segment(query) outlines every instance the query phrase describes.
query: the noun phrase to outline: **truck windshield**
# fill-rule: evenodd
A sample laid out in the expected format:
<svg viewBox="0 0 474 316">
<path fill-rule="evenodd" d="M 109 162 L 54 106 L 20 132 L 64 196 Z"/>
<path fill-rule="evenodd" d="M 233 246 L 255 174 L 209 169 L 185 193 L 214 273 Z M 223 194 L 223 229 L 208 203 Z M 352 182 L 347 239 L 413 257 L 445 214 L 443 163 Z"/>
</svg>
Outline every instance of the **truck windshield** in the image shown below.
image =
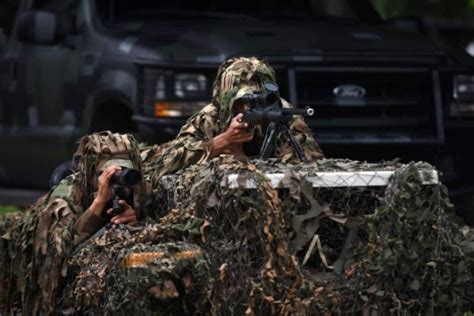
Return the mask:
<svg viewBox="0 0 474 316">
<path fill-rule="evenodd" d="M 143 21 L 151 19 L 227 19 L 231 18 L 242 19 L 319 19 L 331 17 L 338 17 L 354 19 L 359 19 L 358 9 L 353 6 L 353 1 L 345 0 L 241 0 L 232 3 L 215 0 L 200 1 L 192 0 L 165 1 L 125 0 L 97 0 L 96 5 L 99 16 L 105 26 L 110 26 L 122 22 L 130 22 Z M 360 8 L 360 0 L 358 4 Z"/>
</svg>

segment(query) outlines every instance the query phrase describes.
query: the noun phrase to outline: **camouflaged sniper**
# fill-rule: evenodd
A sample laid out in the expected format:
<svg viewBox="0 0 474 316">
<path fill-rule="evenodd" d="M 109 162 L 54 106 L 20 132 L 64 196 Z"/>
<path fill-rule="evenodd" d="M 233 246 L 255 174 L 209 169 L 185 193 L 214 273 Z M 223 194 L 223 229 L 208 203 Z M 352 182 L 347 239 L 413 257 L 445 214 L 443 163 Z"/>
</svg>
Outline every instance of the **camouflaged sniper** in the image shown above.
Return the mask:
<svg viewBox="0 0 474 316">
<path fill-rule="evenodd" d="M 75 223 L 91 204 L 97 187 L 97 176 L 102 164 L 114 157 L 131 160 L 137 170 L 141 170 L 141 163 L 138 149 L 132 136 L 115 134 L 108 132 L 103 132 L 90 135 L 82 138 L 75 156 L 76 173 L 66 178 L 57 186 L 31 206 L 12 226 L 2 237 L 0 256 L 3 261 L 2 268 L 0 272 L 0 282 L 2 286 L 0 290 L 0 304 L 6 313 L 12 312 L 15 308 L 20 307 L 23 315 L 35 315 L 41 312 L 50 314 L 58 310 L 56 300 L 63 279 L 67 275 L 68 268 L 66 258 L 74 248 L 76 244 L 88 237 L 93 231 L 85 231 L 79 234 L 74 230 Z M 144 190 L 137 190 L 136 209 L 138 213 L 143 200 Z"/>
<path fill-rule="evenodd" d="M 133 167 L 142 173 L 142 166 L 140 152 L 134 137 L 127 134 L 114 134 L 107 131 L 104 132 L 92 134 L 83 138 L 80 142 L 78 150 L 74 156 L 75 168 L 85 181 L 80 181 L 82 188 L 83 205 L 90 205 L 95 197 L 94 194 L 97 190 L 97 179 L 104 167 L 111 164 L 110 159 L 119 160 L 131 161 Z M 141 208 L 144 201 L 145 187 L 146 183 L 142 182 L 141 187 L 135 191 L 135 201 L 137 201 L 136 210 L 139 216 Z"/>
<path fill-rule="evenodd" d="M 233 116 L 232 111 L 233 102 L 238 98 L 239 91 L 253 85 L 256 89 L 261 90 L 264 83 L 269 82 L 276 83 L 275 72 L 265 60 L 253 57 L 249 58 L 240 57 L 227 60 L 219 67 L 216 79 L 214 83 L 212 103 L 208 105 L 188 119 L 187 123 L 182 127 L 176 139 L 164 145 L 144 153 L 145 163 L 155 170 L 153 183 L 163 175 L 171 173 L 196 163 L 202 163 L 208 160 L 212 147 L 212 138 L 225 131 L 228 127 Z M 313 137 L 302 116 L 296 116 L 290 127 L 297 140 L 304 150 L 306 158 L 310 161 L 323 157 L 323 153 Z M 298 162 L 297 156 L 288 140 L 279 135 L 277 138 L 276 155 L 282 162 Z M 253 140 L 257 143 L 263 141 L 263 134 L 261 130 L 257 130 Z M 293 107 L 286 101 L 281 99 L 283 107 Z"/>
</svg>

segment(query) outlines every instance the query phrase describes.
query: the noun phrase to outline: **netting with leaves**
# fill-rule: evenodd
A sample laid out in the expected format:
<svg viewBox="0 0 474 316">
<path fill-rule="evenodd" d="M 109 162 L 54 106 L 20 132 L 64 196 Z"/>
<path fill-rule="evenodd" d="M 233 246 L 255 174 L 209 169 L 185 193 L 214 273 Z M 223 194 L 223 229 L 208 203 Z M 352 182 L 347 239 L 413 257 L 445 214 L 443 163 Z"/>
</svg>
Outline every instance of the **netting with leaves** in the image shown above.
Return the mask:
<svg viewBox="0 0 474 316">
<path fill-rule="evenodd" d="M 156 221 L 139 229 L 115 228 L 90 241 L 70 262 L 78 268 L 65 292 L 73 298 L 69 311 L 119 313 L 117 306 L 126 307 L 128 311 L 142 311 L 177 314 L 183 313 L 225 315 L 231 314 L 262 315 L 275 314 L 314 315 L 336 313 L 356 314 L 377 310 L 382 312 L 436 314 L 458 313 L 472 309 L 474 248 L 471 232 L 455 215 L 444 188 L 437 180 L 433 167 L 423 163 L 400 164 L 396 162 L 370 164 L 344 160 L 323 160 L 315 164 L 304 164 L 296 166 L 281 165 L 273 161 L 237 161 L 229 157 L 220 157 L 205 165 L 193 166 L 155 184 L 154 198 L 148 205 L 149 222 Z"/>
</svg>

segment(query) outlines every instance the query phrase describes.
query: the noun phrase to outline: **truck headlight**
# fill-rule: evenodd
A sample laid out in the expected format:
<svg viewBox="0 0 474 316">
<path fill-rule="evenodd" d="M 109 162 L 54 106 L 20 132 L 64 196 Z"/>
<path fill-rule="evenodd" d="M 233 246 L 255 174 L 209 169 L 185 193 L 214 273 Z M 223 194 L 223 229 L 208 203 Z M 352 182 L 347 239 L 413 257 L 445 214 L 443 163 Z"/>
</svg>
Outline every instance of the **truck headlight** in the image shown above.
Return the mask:
<svg viewBox="0 0 474 316">
<path fill-rule="evenodd" d="M 474 102 L 474 75 L 457 75 L 454 77 L 453 84 L 453 95 L 454 99 L 459 100 L 473 100 Z"/>
<path fill-rule="evenodd" d="M 452 116 L 465 117 L 471 116 L 469 117 L 474 117 L 474 101 L 471 103 L 466 103 L 452 102 L 450 108 L 450 115 Z"/>
<path fill-rule="evenodd" d="M 174 80 L 174 89 L 176 97 L 185 99 L 192 98 L 201 98 L 207 96 L 208 86 L 207 78 L 204 74 L 188 73 L 183 73 L 181 74 L 176 74 Z"/>
<path fill-rule="evenodd" d="M 474 116 L 474 75 L 461 74 L 459 75 L 455 75 L 453 79 L 453 100 L 450 105 L 450 116 Z"/>
<path fill-rule="evenodd" d="M 211 89 L 207 76 L 202 73 L 190 73 L 169 71 L 165 71 L 155 68 L 144 68 L 143 86 L 145 110 L 145 115 L 148 115 L 161 118 L 186 118 L 197 112 L 210 102 L 211 98 Z"/>
<path fill-rule="evenodd" d="M 188 117 L 192 115 L 202 109 L 209 102 L 171 102 L 157 101 L 154 105 L 154 116 L 162 118 L 167 117 Z"/>
</svg>

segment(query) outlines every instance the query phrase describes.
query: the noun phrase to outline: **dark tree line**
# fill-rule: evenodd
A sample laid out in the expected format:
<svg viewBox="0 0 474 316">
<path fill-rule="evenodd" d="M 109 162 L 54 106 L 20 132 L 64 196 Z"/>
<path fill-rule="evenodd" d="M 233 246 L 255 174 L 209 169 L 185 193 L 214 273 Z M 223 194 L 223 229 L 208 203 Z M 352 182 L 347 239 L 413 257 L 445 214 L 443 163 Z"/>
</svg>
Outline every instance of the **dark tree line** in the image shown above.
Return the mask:
<svg viewBox="0 0 474 316">
<path fill-rule="evenodd" d="M 474 0 L 415 0 L 417 1 L 409 0 L 371 0 L 381 15 L 385 18 L 400 16 L 440 17 L 447 18 L 470 18 L 474 17 Z"/>
</svg>

